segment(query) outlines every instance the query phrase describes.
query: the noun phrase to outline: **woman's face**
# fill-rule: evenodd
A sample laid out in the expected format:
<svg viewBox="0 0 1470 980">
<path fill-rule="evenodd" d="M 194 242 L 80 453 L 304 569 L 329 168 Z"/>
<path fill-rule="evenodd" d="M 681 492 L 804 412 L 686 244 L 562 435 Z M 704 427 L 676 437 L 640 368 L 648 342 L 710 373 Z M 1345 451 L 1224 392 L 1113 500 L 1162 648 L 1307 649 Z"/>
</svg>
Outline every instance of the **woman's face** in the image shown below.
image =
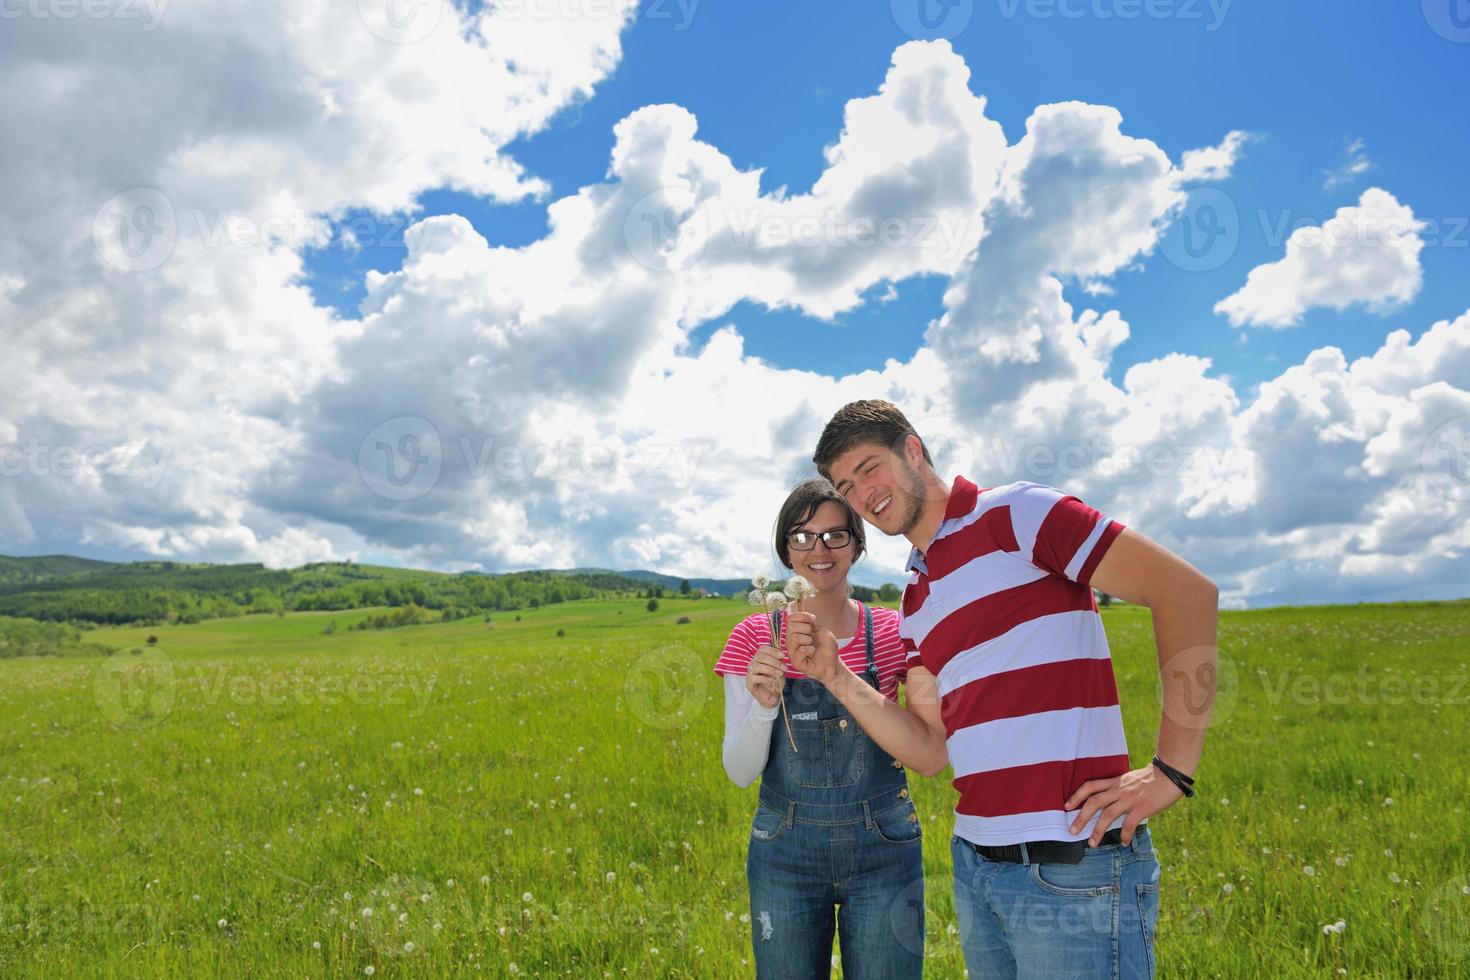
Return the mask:
<svg viewBox="0 0 1470 980">
<path fill-rule="evenodd" d="M 828 501 L 821 504 L 808 520 L 788 530 L 787 548 L 794 572 L 806 578 L 819 591 L 845 587 L 846 578 L 853 561 L 854 543 L 850 535 L 847 543 L 836 549 L 831 549 L 819 538 L 811 550 L 799 551 L 790 544 L 790 533 L 800 530 L 815 534 L 827 531 L 848 529 L 847 515 L 838 504 Z"/>
</svg>

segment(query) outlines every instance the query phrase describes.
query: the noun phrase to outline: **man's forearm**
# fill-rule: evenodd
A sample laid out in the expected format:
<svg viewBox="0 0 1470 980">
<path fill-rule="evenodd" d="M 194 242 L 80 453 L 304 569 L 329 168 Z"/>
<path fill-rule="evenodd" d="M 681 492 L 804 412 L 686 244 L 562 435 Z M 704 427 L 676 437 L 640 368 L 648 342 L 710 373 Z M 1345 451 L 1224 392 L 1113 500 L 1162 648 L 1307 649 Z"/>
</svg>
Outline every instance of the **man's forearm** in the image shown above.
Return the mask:
<svg viewBox="0 0 1470 980">
<path fill-rule="evenodd" d="M 844 664 L 839 663 L 838 676 L 826 687 L 847 709 L 869 737 L 898 761 L 926 776 L 937 775 L 949 763 L 943 735 L 934 731 L 919 718 L 875 689 Z"/>
<path fill-rule="evenodd" d="M 1218 591 L 1207 580 L 1199 586 L 1185 590 L 1154 606 L 1152 612 L 1162 680 L 1162 708 L 1157 753 L 1162 762 L 1191 775 L 1198 766 L 1210 721 L 1218 678 L 1217 626 L 1218 614 Z"/>
</svg>

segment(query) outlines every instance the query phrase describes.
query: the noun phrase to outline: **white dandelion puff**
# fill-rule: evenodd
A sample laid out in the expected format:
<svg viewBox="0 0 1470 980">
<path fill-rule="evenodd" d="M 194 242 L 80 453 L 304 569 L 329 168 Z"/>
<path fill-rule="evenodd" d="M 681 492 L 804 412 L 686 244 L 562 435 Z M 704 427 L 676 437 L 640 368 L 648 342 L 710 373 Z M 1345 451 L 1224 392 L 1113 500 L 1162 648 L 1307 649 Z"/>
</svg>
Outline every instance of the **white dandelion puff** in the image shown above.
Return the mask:
<svg viewBox="0 0 1470 980">
<path fill-rule="evenodd" d="M 785 584 L 783 592 L 793 601 L 798 601 L 815 595 L 817 589 L 806 579 L 800 575 L 793 575 Z"/>
</svg>

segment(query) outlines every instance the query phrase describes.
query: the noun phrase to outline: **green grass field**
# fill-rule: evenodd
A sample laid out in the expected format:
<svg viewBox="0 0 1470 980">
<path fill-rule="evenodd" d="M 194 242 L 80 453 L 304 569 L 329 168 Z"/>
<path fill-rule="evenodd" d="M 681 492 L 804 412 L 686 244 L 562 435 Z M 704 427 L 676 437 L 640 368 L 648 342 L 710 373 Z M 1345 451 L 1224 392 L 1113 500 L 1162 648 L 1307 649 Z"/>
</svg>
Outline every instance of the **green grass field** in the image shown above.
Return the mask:
<svg viewBox="0 0 1470 980">
<path fill-rule="evenodd" d="M 757 788 L 737 789 L 721 770 L 722 700 L 711 668 L 730 626 L 748 610 L 732 601 L 667 599 L 650 615 L 640 601 L 571 603 L 515 614 L 379 632 L 344 631 L 370 610 L 217 620 L 190 626 L 96 630 L 97 643 L 158 645 L 109 657 L 0 660 L 0 976 L 387 976 L 726 977 L 750 975 L 744 855 Z M 1161 866 L 1160 976 L 1461 976 L 1470 974 L 1470 769 L 1464 762 L 1470 706 L 1470 603 L 1267 610 L 1222 614 L 1221 696 L 1199 776 L 1200 794 L 1151 820 Z M 950 891 L 948 847 L 954 794 L 947 778 L 909 776 L 926 834 L 928 976 L 963 976 Z M 1159 712 L 1157 670 L 1146 610 L 1105 611 L 1135 765 L 1151 756 Z"/>
</svg>

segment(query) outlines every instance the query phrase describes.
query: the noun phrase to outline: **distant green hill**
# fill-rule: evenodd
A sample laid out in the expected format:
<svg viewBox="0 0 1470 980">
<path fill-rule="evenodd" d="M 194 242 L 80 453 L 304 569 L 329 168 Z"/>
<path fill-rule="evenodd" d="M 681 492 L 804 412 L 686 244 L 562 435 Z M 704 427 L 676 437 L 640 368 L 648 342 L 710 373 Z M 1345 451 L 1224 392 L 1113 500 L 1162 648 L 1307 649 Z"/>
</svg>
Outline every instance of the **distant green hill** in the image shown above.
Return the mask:
<svg viewBox="0 0 1470 980">
<path fill-rule="evenodd" d="M 530 608 L 576 599 L 638 595 L 653 587 L 649 582 L 608 572 L 527 571 L 502 574 L 456 574 L 339 562 L 310 563 L 293 569 L 271 570 L 258 563 L 222 565 L 165 561 L 115 563 L 56 556 L 14 558 L 0 556 L 0 615 L 83 625 L 189 623 L 217 617 L 302 610 L 340 610 L 370 607 L 424 607 L 446 621 L 481 612 Z"/>
</svg>

